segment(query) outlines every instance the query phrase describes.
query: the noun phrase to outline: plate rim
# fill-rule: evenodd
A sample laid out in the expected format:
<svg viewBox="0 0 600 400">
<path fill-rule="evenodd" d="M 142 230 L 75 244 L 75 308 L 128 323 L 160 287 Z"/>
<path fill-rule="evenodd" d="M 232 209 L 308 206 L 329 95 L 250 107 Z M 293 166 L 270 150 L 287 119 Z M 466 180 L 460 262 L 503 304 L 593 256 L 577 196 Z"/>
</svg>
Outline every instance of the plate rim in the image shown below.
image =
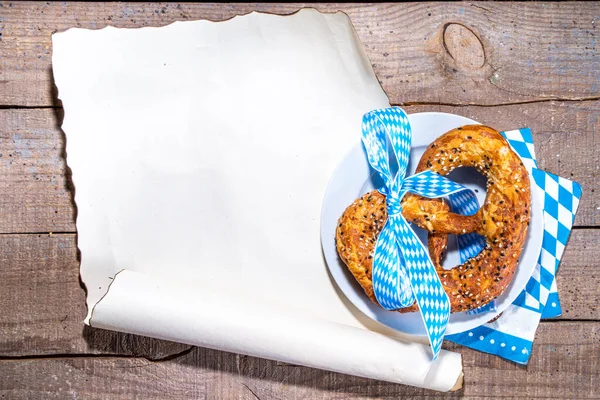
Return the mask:
<svg viewBox="0 0 600 400">
<path fill-rule="evenodd" d="M 333 271 L 330 262 L 331 257 L 326 249 L 326 223 L 324 223 L 328 209 L 326 206 L 333 185 L 338 175 L 340 170 L 351 156 L 362 148 L 362 144 L 359 139 L 359 142 L 351 148 L 339 162 L 331 175 L 326 188 L 322 204 L 320 220 L 321 245 L 328 271 L 335 284 L 346 299 L 362 313 L 370 319 L 378 323 L 382 324 L 402 333 L 417 336 L 426 336 L 426 332 L 423 325 L 421 331 L 407 330 L 398 329 L 397 324 L 390 324 L 388 320 L 397 320 L 399 315 L 408 315 L 382 309 L 375 311 L 368 310 L 371 307 L 377 307 L 364 293 L 361 288 L 358 295 L 364 298 L 359 302 L 347 293 L 348 289 L 345 282 L 339 282 L 349 275 L 353 279 L 352 275 L 345 271 L 347 268 L 340 259 L 335 248 L 335 237 L 329 240 L 333 242 L 333 250 L 338 265 L 341 265 L 341 274 Z M 474 314 L 470 314 L 469 317 L 463 317 L 469 320 L 478 321 L 475 326 L 472 322 L 471 326 L 465 321 L 458 321 L 453 324 L 458 325 L 467 325 L 467 327 L 453 329 L 452 316 L 463 315 L 468 315 L 465 313 L 460 313 L 452 314 L 446 335 L 456 334 L 468 331 L 484 324 L 504 312 L 518 297 L 525 288 L 531 276 L 534 272 L 537 258 L 529 269 L 532 274 L 528 274 L 529 278 L 524 278 L 523 286 L 519 289 L 514 289 L 510 301 L 503 299 L 501 306 L 496 310 Z M 440 112 L 420 112 L 418 113 L 408 114 L 408 118 L 447 117 L 462 119 L 460 126 L 467 124 L 481 124 L 476 121 L 464 116 L 456 114 Z M 532 211 L 536 208 L 538 217 L 541 227 L 537 229 L 543 234 L 543 207 L 530 172 L 531 188 Z M 530 230 L 527 235 L 528 239 L 532 236 L 536 248 L 539 247 L 538 254 L 542 247 L 541 238 L 537 244 Z M 351 287 L 356 286 L 360 287 L 356 281 L 350 281 L 349 283 L 351 292 L 357 292 L 356 288 Z M 377 319 L 377 313 L 389 313 L 390 318 Z M 414 138 L 411 147 L 425 146 L 430 142 L 414 145 Z M 524 259 L 525 247 L 520 258 L 519 266 Z M 510 292 L 506 289 L 500 297 Z M 513 284 L 514 278 L 508 288 Z"/>
</svg>

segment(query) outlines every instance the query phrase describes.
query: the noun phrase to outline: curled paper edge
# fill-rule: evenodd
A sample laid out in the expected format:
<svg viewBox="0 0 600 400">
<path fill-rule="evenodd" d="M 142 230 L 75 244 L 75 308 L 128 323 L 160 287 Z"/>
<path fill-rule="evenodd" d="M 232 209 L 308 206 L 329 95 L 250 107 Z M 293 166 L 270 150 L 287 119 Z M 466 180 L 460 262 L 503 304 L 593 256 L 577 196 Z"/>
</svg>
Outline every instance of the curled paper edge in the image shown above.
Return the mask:
<svg viewBox="0 0 600 400">
<path fill-rule="evenodd" d="M 106 294 L 93 308 L 91 318 L 86 321 L 90 326 L 175 341 L 198 346 L 274 360 L 347 374 L 441 391 L 452 391 L 461 389 L 463 380 L 462 361 L 460 353 L 443 350 L 435 363 L 430 361 L 430 348 L 426 345 L 404 341 L 364 329 L 306 316 L 296 312 L 243 297 L 224 300 L 216 290 L 170 283 L 147 274 L 125 270 L 116 275 Z"/>
<path fill-rule="evenodd" d="M 452 392 L 457 391 L 461 389 L 462 389 L 464 381 L 464 373 L 461 371 L 454 386 L 448 391 Z"/>
<path fill-rule="evenodd" d="M 291 327 L 291 333 L 282 328 L 281 322 L 273 317 L 275 305 L 257 306 L 249 311 L 257 318 L 244 326 L 247 316 L 236 310 L 234 299 L 228 299 L 228 303 L 223 304 L 221 294 L 213 296 L 215 288 L 205 291 L 196 286 L 189 286 L 184 290 L 173 284 L 168 290 L 164 281 L 158 277 L 120 269 L 124 267 L 141 268 L 146 266 L 130 266 L 110 260 L 110 243 L 104 242 L 105 237 L 82 236 L 82 218 L 89 210 L 85 190 L 80 189 L 75 196 L 79 209 L 78 223 L 79 245 L 82 252 L 81 277 L 88 290 L 87 302 L 90 312 L 85 323 L 97 327 L 166 339 L 207 347 L 237 352 L 356 375 L 445 391 L 454 387 L 462 370 L 460 354 L 445 351 L 443 361 L 430 365 L 430 351 L 427 346 L 403 342 L 367 330 L 314 319 L 305 319 L 290 310 L 282 311 L 276 315 L 292 316 L 284 327 Z M 78 154 L 73 145 L 77 137 L 72 133 L 78 130 L 77 120 L 73 118 L 73 103 L 67 101 L 69 85 L 65 84 L 69 71 L 63 63 L 72 64 L 72 58 L 53 55 L 54 72 L 66 113 L 63 129 L 67 133 L 68 151 L 76 187 L 86 182 L 84 171 L 73 156 Z M 353 54 L 357 49 L 362 56 L 360 65 L 367 67 L 375 79 L 370 64 L 353 28 L 345 14 L 338 13 L 333 16 L 319 16 L 314 9 L 296 13 L 293 18 L 308 17 L 326 22 L 330 31 L 340 33 L 350 29 L 355 42 L 347 54 Z M 334 339 L 335 351 L 326 348 L 329 359 L 314 350 L 314 343 L 307 343 L 306 338 L 293 335 L 295 327 L 303 323 L 323 329 L 329 337 L 334 337 L 335 332 L 342 334 L 344 346 Z M 358 354 L 366 359 L 390 363 L 385 370 L 379 371 L 370 364 L 363 363 L 354 370 L 350 368 L 356 360 L 351 358 L 344 364 L 346 353 L 350 351 L 364 350 Z M 267 327 L 255 321 L 275 321 L 276 332 L 281 332 L 286 340 L 274 342 L 265 338 L 265 334 L 273 334 Z M 85 30 L 70 30 L 70 34 L 62 33 L 53 38 L 53 45 L 65 52 L 66 35 L 92 34 Z M 249 308 L 248 301 L 254 306 L 252 297 L 239 296 L 238 303 Z M 382 91 L 379 97 L 372 93 L 373 99 L 381 97 L 380 101 L 388 102 Z M 397 348 L 395 353 L 383 354 L 382 349 Z M 172 26 L 188 26 L 195 22 L 181 22 Z M 103 33 L 116 32 L 117 28 L 105 28 Z M 102 251 L 96 252 L 90 251 L 91 243 Z M 260 14 L 253 13 L 248 19 L 256 19 Z M 313 342 L 323 347 L 318 336 Z M 163 28 L 143 28 L 147 32 Z M 405 349 L 410 357 L 401 357 Z M 84 48 L 91 46 L 83 39 Z M 355 62 L 348 62 L 346 67 L 352 67 Z M 401 355 L 390 359 L 390 354 Z M 223 326 L 236 329 L 224 330 Z M 206 304 L 210 307 L 197 307 Z"/>
</svg>

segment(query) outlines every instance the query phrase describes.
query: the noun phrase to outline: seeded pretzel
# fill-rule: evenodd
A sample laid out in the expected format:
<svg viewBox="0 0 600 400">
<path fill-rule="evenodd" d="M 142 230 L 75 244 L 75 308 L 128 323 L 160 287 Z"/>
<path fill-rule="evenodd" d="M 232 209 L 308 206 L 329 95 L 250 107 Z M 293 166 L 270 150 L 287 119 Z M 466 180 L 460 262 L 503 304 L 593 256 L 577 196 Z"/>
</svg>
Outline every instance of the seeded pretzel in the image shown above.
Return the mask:
<svg viewBox="0 0 600 400">
<path fill-rule="evenodd" d="M 402 205 L 404 218 L 429 231 L 429 250 L 435 268 L 450 299 L 452 312 L 461 312 L 480 307 L 490 302 L 504 291 L 513 277 L 525 240 L 530 218 L 531 193 L 528 174 L 519 157 L 513 152 L 505 138 L 495 130 L 481 125 L 468 125 L 448 132 L 440 137 L 427 148 L 421 159 L 416 172 L 428 169 L 445 176 L 457 167 L 473 167 L 488 178 L 486 202 L 474 216 L 463 216 L 449 212 L 449 206 L 441 199 L 428 199 L 412 194 L 405 195 Z M 377 303 L 372 286 L 372 256 L 378 236 L 387 219 L 385 196 L 374 190 L 361 197 L 348 207 L 340 219 L 336 232 L 336 245 L 341 258 L 370 298 Z M 447 244 L 447 234 L 462 234 L 476 232 L 485 237 L 487 246 L 479 255 L 450 270 L 445 270 L 441 265 L 442 254 Z M 416 303 L 400 311 L 409 312 L 418 310 Z"/>
</svg>

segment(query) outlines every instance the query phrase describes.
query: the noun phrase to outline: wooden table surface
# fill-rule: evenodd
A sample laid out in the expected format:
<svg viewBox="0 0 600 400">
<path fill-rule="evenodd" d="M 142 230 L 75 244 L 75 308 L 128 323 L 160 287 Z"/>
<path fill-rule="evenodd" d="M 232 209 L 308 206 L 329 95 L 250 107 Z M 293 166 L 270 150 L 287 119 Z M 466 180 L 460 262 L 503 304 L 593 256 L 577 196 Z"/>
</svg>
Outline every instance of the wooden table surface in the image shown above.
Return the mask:
<svg viewBox="0 0 600 400">
<path fill-rule="evenodd" d="M 51 33 L 72 27 L 99 28 L 109 25 L 121 27 L 161 26 L 177 20 L 207 19 L 222 20 L 254 10 L 283 14 L 293 13 L 303 5 L 111 3 L 105 4 L 0 2 L 0 395 L 4 398 L 118 398 L 319 399 L 429 397 L 443 396 L 436 392 L 141 337 L 84 327 L 85 293 L 79 280 L 75 220 L 70 172 L 65 162 L 64 135 L 60 128 L 63 111 L 57 99 L 51 68 Z M 343 10 L 350 16 L 372 62 L 377 75 L 392 104 L 403 105 L 408 112 L 443 111 L 467 116 L 502 130 L 526 126 L 532 129 L 541 168 L 582 183 L 584 194 L 557 279 L 564 313 L 561 318 L 540 323 L 530 362 L 526 367 L 455 345 L 445 346 L 463 354 L 465 388 L 447 396 L 471 398 L 600 398 L 600 170 L 600 42 L 600 3 L 464 3 L 440 4 L 313 5 L 323 11 Z"/>
</svg>

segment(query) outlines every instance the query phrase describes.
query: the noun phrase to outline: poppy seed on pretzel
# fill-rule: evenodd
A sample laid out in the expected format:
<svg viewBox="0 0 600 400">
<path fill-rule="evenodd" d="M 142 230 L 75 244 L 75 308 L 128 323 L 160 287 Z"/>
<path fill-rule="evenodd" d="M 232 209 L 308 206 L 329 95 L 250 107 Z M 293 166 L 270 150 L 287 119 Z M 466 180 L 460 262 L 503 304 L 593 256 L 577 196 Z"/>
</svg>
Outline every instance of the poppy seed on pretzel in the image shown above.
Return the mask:
<svg viewBox="0 0 600 400">
<path fill-rule="evenodd" d="M 517 154 L 512 150 L 507 140 L 497 130 L 481 125 L 468 125 L 450 131 L 441 136 L 428 146 L 417 167 L 416 173 L 428 169 L 445 176 L 457 167 L 473 167 L 487 177 L 487 193 L 485 202 L 476 214 L 467 217 L 450 212 L 447 204 L 442 199 L 429 199 L 413 194 L 407 194 L 402 201 L 402 214 L 406 219 L 429 232 L 429 249 L 431 258 L 445 290 L 449 297 L 452 312 L 463 312 L 483 306 L 502 294 L 514 275 L 525 240 L 530 218 L 531 192 L 528 173 Z M 385 196 L 377 191 L 372 191 L 353 202 L 345 211 L 339 221 L 336 231 L 336 245 L 339 255 L 370 298 L 377 303 L 372 286 L 372 262 L 376 241 L 387 219 Z M 479 254 L 453 269 L 447 270 L 441 266 L 442 254 L 446 247 L 448 234 L 462 234 L 476 232 L 485 237 L 486 246 Z M 409 312 L 418 310 L 416 303 L 400 311 Z"/>
</svg>

